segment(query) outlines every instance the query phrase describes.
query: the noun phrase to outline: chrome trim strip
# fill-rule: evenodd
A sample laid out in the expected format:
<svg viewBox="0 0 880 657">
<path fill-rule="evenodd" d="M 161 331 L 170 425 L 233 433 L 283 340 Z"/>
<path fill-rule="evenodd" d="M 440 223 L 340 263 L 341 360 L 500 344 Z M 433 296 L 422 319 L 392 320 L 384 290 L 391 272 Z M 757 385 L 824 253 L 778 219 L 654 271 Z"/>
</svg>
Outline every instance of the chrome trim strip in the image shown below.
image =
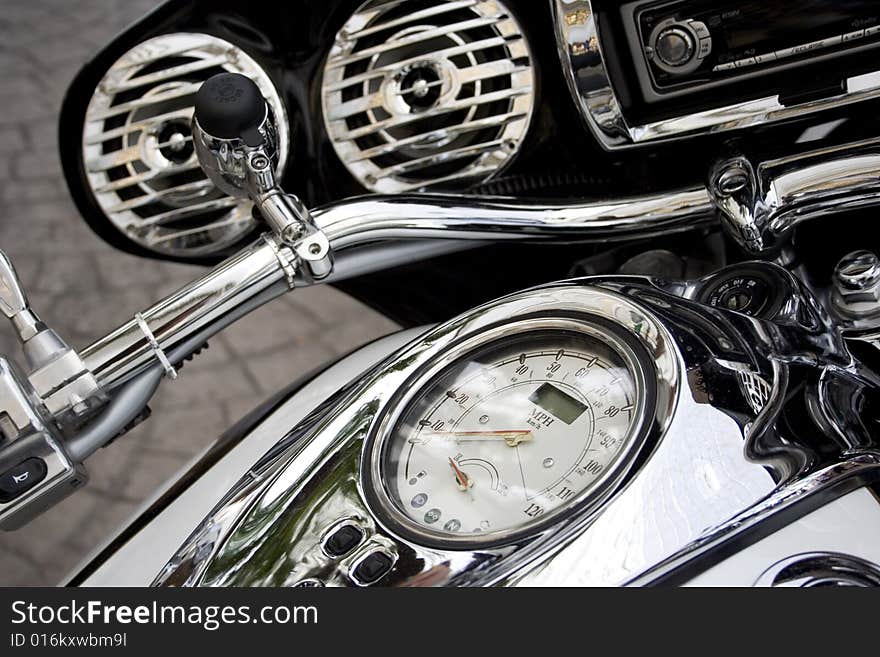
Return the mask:
<svg viewBox="0 0 880 657">
<path fill-rule="evenodd" d="M 632 140 L 629 127 L 625 121 L 607 71 L 598 29 L 591 2 L 587 0 L 550 0 L 556 32 L 558 49 L 565 77 L 573 97 L 580 106 L 582 116 L 601 145 L 607 149 L 620 148 L 631 144 Z"/>
</svg>

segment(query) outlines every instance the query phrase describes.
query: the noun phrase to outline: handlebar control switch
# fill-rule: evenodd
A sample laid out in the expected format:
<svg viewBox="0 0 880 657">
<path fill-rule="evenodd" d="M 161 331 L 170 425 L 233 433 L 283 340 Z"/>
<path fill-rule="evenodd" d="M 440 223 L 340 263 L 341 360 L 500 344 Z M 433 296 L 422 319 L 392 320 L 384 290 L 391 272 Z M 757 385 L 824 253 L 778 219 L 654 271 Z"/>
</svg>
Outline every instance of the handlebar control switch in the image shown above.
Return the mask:
<svg viewBox="0 0 880 657">
<path fill-rule="evenodd" d="M 276 179 L 278 157 L 277 130 L 267 104 L 256 84 L 247 77 L 232 73 L 221 73 L 207 80 L 198 91 L 195 102 L 192 128 L 196 153 L 204 172 L 220 190 L 234 197 L 250 199 L 277 238 L 294 251 L 299 265 L 297 274 L 308 280 L 325 278 L 333 268 L 329 242 L 316 225 L 307 208 L 297 197 L 282 190 Z"/>
<path fill-rule="evenodd" d="M 66 450 L 62 437 L 56 433 L 51 421 L 42 411 L 42 407 L 30 383 L 6 359 L 0 358 L 0 530 L 17 529 L 82 486 L 88 479 L 82 464 L 75 463 Z"/>
<path fill-rule="evenodd" d="M 0 503 L 8 503 L 35 486 L 46 477 L 48 469 L 44 460 L 38 457 L 30 457 L 0 474 Z"/>
</svg>

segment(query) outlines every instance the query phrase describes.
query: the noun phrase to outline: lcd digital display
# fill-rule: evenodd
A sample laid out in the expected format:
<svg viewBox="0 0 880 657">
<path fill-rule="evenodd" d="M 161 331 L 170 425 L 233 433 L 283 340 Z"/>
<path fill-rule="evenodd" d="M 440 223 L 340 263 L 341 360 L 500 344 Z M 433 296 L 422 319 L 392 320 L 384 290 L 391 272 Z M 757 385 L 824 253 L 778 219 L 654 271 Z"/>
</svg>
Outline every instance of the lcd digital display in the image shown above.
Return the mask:
<svg viewBox="0 0 880 657">
<path fill-rule="evenodd" d="M 720 27 L 724 34 L 727 50 L 737 52 L 747 49 L 754 49 L 754 54 L 770 53 L 782 46 L 788 47 L 831 36 L 847 33 L 861 26 L 875 24 L 880 13 L 879 5 L 863 0 L 787 0 L 789 1 L 741 3 L 735 12 L 729 11 L 730 16 L 720 20 L 720 24 L 709 28 L 716 30 Z M 719 17 L 724 16 L 726 12 L 719 12 Z"/>
<path fill-rule="evenodd" d="M 571 424 L 586 410 L 587 406 L 571 396 L 549 383 L 544 383 L 529 396 L 530 401 L 567 424 Z"/>
</svg>

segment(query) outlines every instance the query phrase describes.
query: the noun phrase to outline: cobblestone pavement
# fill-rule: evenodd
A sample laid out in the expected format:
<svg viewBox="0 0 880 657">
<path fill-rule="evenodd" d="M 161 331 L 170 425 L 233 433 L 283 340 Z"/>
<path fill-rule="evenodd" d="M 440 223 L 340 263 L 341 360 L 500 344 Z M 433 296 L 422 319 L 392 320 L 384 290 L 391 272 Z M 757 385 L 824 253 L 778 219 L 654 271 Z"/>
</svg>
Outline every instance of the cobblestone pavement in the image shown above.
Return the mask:
<svg viewBox="0 0 880 657">
<path fill-rule="evenodd" d="M 130 318 L 132 314 L 195 277 L 202 269 L 141 259 L 115 251 L 96 237 L 79 217 L 64 183 L 57 151 L 56 121 L 64 91 L 78 68 L 116 32 L 158 3 L 153 0 L 3 0 L 0 12 L 0 71 L 4 90 L 0 121 L 0 246 L 12 259 L 27 288 L 33 308 L 73 346 L 81 347 Z M 87 487 L 23 529 L 0 535 L 0 585 L 53 585 L 127 517 L 156 487 L 251 408 L 302 374 L 367 341 L 393 330 L 395 325 L 330 287 L 302 290 L 265 307 L 212 340 L 210 349 L 187 366 L 176 383 L 163 386 L 152 402 L 153 417 L 110 448 L 102 450 L 86 463 L 92 478 Z M 0 352 L 19 359 L 21 354 L 10 327 L 0 327 Z"/>
</svg>

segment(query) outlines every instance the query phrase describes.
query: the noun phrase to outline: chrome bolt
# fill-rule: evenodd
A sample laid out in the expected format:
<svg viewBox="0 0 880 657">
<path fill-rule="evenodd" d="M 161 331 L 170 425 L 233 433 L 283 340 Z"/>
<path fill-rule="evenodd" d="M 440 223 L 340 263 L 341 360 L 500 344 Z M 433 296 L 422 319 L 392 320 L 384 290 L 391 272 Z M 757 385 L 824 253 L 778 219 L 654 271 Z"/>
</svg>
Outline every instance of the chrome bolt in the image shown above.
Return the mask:
<svg viewBox="0 0 880 657">
<path fill-rule="evenodd" d="M 734 166 L 721 173 L 717 180 L 716 186 L 719 192 L 724 195 L 731 195 L 745 188 L 749 181 L 748 172 L 742 168 Z"/>
<path fill-rule="evenodd" d="M 283 228 L 281 238 L 286 242 L 293 242 L 299 238 L 302 234 L 302 227 L 297 224 L 290 224 Z"/>
<path fill-rule="evenodd" d="M 308 248 L 309 254 L 317 256 L 322 252 L 322 248 L 320 244 L 316 243 L 312 243 Z"/>
<path fill-rule="evenodd" d="M 872 251 L 858 250 L 843 256 L 835 267 L 834 274 L 834 290 L 831 298 L 835 307 L 841 314 L 851 317 L 865 317 L 880 314 L 880 259 Z"/>
<path fill-rule="evenodd" d="M 860 250 L 845 255 L 838 263 L 835 269 L 835 279 L 840 286 L 849 290 L 862 290 L 880 283 L 880 260 L 874 253 L 864 250 Z"/>
<path fill-rule="evenodd" d="M 421 98 L 425 97 L 429 90 L 428 83 L 425 79 L 420 78 L 413 83 L 412 87 L 412 91 L 415 96 Z"/>
<path fill-rule="evenodd" d="M 268 158 L 262 155 L 258 155 L 253 157 L 251 161 L 251 166 L 256 170 L 263 170 L 269 167 L 269 162 Z"/>
</svg>

